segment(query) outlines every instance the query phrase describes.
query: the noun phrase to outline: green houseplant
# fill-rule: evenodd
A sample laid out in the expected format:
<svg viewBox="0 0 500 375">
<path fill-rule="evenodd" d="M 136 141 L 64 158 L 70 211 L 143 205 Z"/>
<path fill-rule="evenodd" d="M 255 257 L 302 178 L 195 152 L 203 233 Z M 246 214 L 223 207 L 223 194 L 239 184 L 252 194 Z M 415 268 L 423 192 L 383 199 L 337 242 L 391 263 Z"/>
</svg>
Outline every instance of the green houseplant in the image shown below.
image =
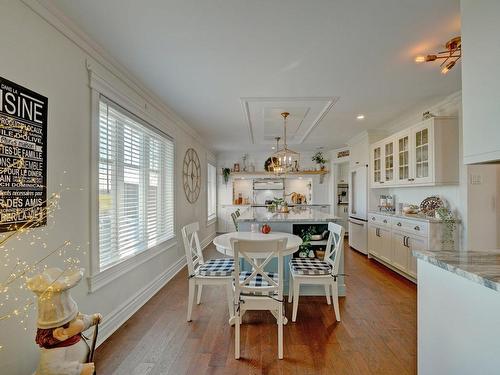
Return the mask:
<svg viewBox="0 0 500 375">
<path fill-rule="evenodd" d="M 325 168 L 325 164 L 328 163 L 323 154 L 323 152 L 319 151 L 312 156 L 312 161 L 320 165 L 320 169 L 322 170 Z"/>
<path fill-rule="evenodd" d="M 229 180 L 229 175 L 230 177 L 231 172 L 230 168 L 222 168 L 222 173 L 225 185 L 226 184 L 227 184 Z"/>
<path fill-rule="evenodd" d="M 303 253 L 304 254 L 300 257 L 307 257 L 307 255 L 312 248 L 312 246 L 310 242 L 312 237 L 312 235 L 316 234 L 316 230 L 314 227 L 310 227 L 301 231 L 301 237 L 303 241 L 301 245 L 299 247 L 299 253 Z"/>
<path fill-rule="evenodd" d="M 444 207 L 440 207 L 436 209 L 436 218 L 441 219 L 444 226 L 444 228 L 441 240 L 443 250 L 453 250 L 455 245 L 454 237 L 456 226 L 457 220 L 453 216 L 451 212 L 448 208 Z"/>
</svg>

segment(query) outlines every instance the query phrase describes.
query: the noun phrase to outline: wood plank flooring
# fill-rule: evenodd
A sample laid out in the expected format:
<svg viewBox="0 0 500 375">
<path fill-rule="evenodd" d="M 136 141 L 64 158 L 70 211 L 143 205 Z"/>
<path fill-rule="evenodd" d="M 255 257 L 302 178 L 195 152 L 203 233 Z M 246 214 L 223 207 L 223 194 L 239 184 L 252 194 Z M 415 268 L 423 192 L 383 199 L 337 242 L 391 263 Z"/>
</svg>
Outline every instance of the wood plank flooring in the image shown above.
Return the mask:
<svg viewBox="0 0 500 375">
<path fill-rule="evenodd" d="M 241 360 L 234 360 L 234 329 L 228 325 L 228 315 L 224 288 L 204 287 L 201 305 L 194 307 L 192 323 L 185 322 L 187 298 L 187 270 L 183 270 L 104 343 L 96 351 L 96 366 L 98 375 L 119 374 L 149 375 L 168 374 L 362 374 L 416 374 L 416 286 L 383 266 L 345 246 L 345 272 L 349 275 L 346 280 L 347 297 L 340 299 L 341 323 L 336 322 L 332 306 L 327 306 L 325 298 L 301 296 L 296 324 L 291 322 L 291 304 L 286 304 L 286 313 L 290 322 L 284 329 L 284 360 L 277 360 L 277 327 L 274 319 L 269 312 L 248 312 L 245 316 L 241 331 Z M 208 258 L 220 256 L 212 246 L 205 252 Z"/>
</svg>

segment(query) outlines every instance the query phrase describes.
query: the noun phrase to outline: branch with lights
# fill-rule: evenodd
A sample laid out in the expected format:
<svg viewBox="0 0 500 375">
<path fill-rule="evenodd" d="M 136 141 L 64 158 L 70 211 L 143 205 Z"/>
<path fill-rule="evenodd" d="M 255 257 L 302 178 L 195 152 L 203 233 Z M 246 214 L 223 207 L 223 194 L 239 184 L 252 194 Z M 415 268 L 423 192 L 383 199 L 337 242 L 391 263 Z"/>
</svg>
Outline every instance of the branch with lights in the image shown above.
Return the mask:
<svg viewBox="0 0 500 375">
<path fill-rule="evenodd" d="M 72 270 L 79 269 L 80 259 L 76 256 L 69 256 L 69 252 L 86 254 L 80 245 L 73 246 L 70 240 L 66 240 L 54 248 L 47 250 L 49 247 L 44 238 L 49 235 L 50 226 L 41 227 L 40 225 L 49 221 L 55 222 L 55 212 L 60 209 L 59 203 L 62 191 L 68 191 L 70 188 L 64 188 L 60 184 L 60 191 L 51 195 L 47 200 L 38 205 L 40 209 L 38 214 L 21 224 L 9 227 L 10 231 L 0 235 L 0 252 L 4 269 L 6 269 L 6 276 L 0 282 L 0 324 L 5 324 L 8 320 L 17 319 L 18 324 L 27 332 L 26 322 L 35 303 L 33 296 L 23 299 L 18 295 L 27 289 L 26 283 L 34 274 L 39 273 L 48 268 L 47 261 L 52 257 L 60 257 L 64 265 L 62 274 Z M 35 250 L 43 251 L 43 255 L 29 262 L 16 256 L 16 245 L 20 242 L 26 243 Z M 23 168 L 23 159 L 3 168 L 0 172 L 14 168 Z M 49 290 L 51 286 L 41 293 L 42 299 Z M 17 209 L 17 213 L 31 208 Z M 0 350 L 4 348 L 0 341 Z M 0 220 L 0 225 L 6 224 Z"/>
</svg>

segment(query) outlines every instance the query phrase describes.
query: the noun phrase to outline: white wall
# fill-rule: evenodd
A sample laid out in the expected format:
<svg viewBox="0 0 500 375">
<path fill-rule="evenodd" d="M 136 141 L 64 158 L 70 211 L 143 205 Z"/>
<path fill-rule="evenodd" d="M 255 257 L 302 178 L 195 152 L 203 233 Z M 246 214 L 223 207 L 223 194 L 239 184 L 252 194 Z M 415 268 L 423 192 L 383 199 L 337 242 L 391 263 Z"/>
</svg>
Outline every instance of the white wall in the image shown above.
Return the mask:
<svg viewBox="0 0 500 375">
<path fill-rule="evenodd" d="M 461 100 L 460 91 L 438 102 L 434 105 L 416 108 L 387 125 L 388 134 L 392 134 L 398 131 L 409 127 L 421 121 L 422 113 L 428 110 L 433 114 L 437 116 L 457 116 L 459 120 L 460 136 L 459 142 L 460 146 L 459 155 L 460 161 L 460 184 L 456 185 L 452 185 L 429 187 L 408 187 L 381 189 L 370 189 L 370 208 L 375 210 L 378 203 L 378 197 L 382 194 L 388 194 L 395 195 L 396 200 L 396 204 L 400 202 L 418 204 L 427 197 L 434 195 L 439 196 L 445 200 L 458 218 L 461 220 L 460 233 L 460 249 L 466 248 L 467 239 L 467 165 L 463 164 L 462 139 L 462 123 Z"/>
<path fill-rule="evenodd" d="M 475 163 L 493 161 L 500 161 L 500 91 L 497 86 L 500 81 L 500 43 L 498 42 L 500 33 L 500 24 L 497 19 L 500 12 L 500 0 L 461 0 L 461 25 L 463 52 L 462 65 L 462 76 L 464 119 L 464 154 L 466 163 Z"/>
<path fill-rule="evenodd" d="M 91 95 L 86 65 L 89 55 L 45 20 L 21 2 L 16 0 L 0 1 L 0 44 L 2 48 L 2 57 L 0 61 L 0 75 L 48 97 L 49 102 L 48 139 L 48 192 L 56 191 L 60 182 L 72 189 L 63 193 L 60 203 L 61 209 L 57 211 L 54 224 L 43 231 L 37 230 L 43 236 L 47 233 L 48 248 L 53 248 L 67 239 L 85 248 L 90 240 L 90 208 Z M 181 184 L 182 159 L 187 148 L 194 147 L 198 152 L 202 167 L 202 179 L 206 181 L 206 157 L 214 158 L 208 149 L 198 141 L 195 134 L 173 114 L 169 116 L 167 107 L 160 108 L 159 99 L 153 98 L 132 79 L 126 78 L 123 69 L 110 65 L 108 59 L 106 65 L 114 71 L 109 77 L 124 77 L 121 84 L 136 93 L 151 100 L 147 109 L 167 133 L 174 137 L 176 150 L 176 231 L 179 245 L 162 253 L 90 295 L 85 279 L 74 289 L 73 294 L 83 312 L 102 312 L 104 316 L 102 335 L 107 334 L 137 306 L 129 303 L 133 297 L 140 297 L 142 292 L 153 293 L 161 284 L 168 268 L 183 258 L 179 229 L 183 225 L 200 219 L 201 229 L 200 238 L 209 240 L 215 232 L 215 225 L 206 226 L 206 188 L 202 182 L 203 189 L 196 204 L 192 205 L 187 202 Z M 36 365 L 38 352 L 34 339 L 36 313 L 32 311 L 26 323 L 27 331 L 13 320 L 0 322 L 0 345 L 5 346 L 0 352 L 1 374 L 30 374 Z M 46 252 L 43 248 L 29 246 L 29 240 L 15 241 L 13 256 L 23 259 L 36 259 Z M 89 254 L 79 254 L 81 266 L 89 270 Z M 55 257 L 47 262 L 52 266 L 62 266 L 61 258 Z M 0 280 L 6 277 L 5 267 L 0 267 Z M 20 297 L 31 297 L 31 293 L 18 292 Z M 95 59 L 101 62 L 105 60 L 102 56 L 94 55 Z M 126 315 L 114 314 L 119 311 Z"/>
<path fill-rule="evenodd" d="M 490 250 L 500 247 L 500 243 L 499 239 L 500 233 L 499 223 L 500 201 L 500 164 L 488 164 L 486 165 L 472 165 L 468 167 L 469 182 L 468 193 L 468 211 L 469 217 L 468 224 L 468 245 L 470 249 L 477 250 Z"/>
</svg>

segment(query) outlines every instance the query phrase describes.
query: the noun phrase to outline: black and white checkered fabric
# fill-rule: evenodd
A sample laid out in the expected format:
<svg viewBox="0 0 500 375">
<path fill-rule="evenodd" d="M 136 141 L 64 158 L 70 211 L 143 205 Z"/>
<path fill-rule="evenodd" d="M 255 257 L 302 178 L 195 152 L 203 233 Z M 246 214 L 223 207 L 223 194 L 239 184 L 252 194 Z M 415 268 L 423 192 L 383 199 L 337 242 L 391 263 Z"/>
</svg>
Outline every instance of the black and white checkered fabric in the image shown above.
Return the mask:
<svg viewBox="0 0 500 375">
<path fill-rule="evenodd" d="M 303 275 L 327 275 L 331 273 L 331 266 L 326 262 L 317 259 L 311 258 L 293 258 L 290 262 L 291 269 L 294 274 Z"/>
<path fill-rule="evenodd" d="M 250 280 L 248 284 L 245 284 L 245 286 L 252 287 L 266 287 L 273 286 L 275 285 L 270 285 L 267 279 L 263 278 L 262 274 L 258 274 Z M 249 271 L 241 271 L 240 274 L 239 279 L 241 283 L 253 273 Z M 266 274 L 274 281 L 278 284 L 279 278 L 278 273 L 267 272 Z"/>
<path fill-rule="evenodd" d="M 234 260 L 231 258 L 221 258 L 219 259 L 213 259 L 204 264 L 199 267 L 198 274 L 201 276 L 220 277 L 231 276 L 234 269 Z"/>
</svg>

